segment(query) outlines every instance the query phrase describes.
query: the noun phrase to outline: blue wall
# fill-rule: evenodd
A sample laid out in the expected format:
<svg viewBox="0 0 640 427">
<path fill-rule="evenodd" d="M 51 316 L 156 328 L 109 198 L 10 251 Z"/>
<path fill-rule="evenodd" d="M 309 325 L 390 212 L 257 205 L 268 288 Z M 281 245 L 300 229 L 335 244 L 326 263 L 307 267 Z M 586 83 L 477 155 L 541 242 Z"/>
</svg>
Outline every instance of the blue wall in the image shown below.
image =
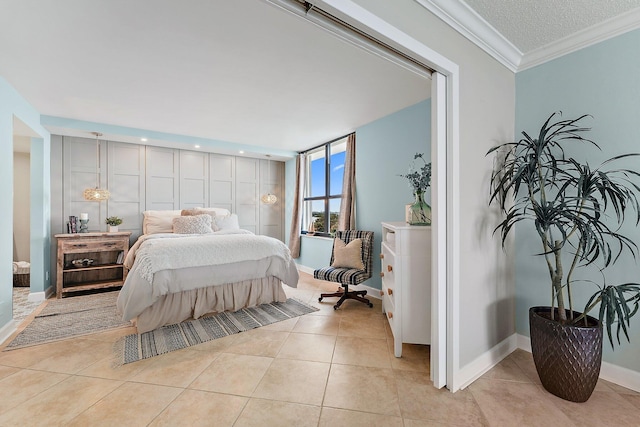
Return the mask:
<svg viewBox="0 0 640 427">
<path fill-rule="evenodd" d="M 561 110 L 564 118 L 576 118 L 583 114 L 591 114 L 594 118 L 584 122 L 593 129 L 589 134 L 590 138 L 601 146 L 602 152 L 589 150 L 589 163 L 594 167 L 604 159 L 621 153 L 640 152 L 640 133 L 638 127 L 640 112 L 640 30 L 636 30 L 516 74 L 516 138 L 521 138 L 519 133 L 523 130 L 536 134 L 544 120 L 554 111 Z M 527 311 L 530 306 L 550 304 L 549 278 L 543 258 L 530 255 L 540 251 L 540 245 L 532 231 L 519 226 L 516 230 L 516 323 L 517 333 L 529 336 Z M 631 333 L 631 344 L 625 343 L 613 352 L 607 342 L 604 346 L 604 360 L 640 372 L 640 314 L 632 320 Z M 609 284 L 622 280 L 640 282 L 640 268 L 632 258 L 627 256 L 605 272 Z M 640 231 L 633 221 L 628 221 L 622 232 L 640 244 Z M 583 301 L 596 290 L 592 285 L 577 284 L 579 305 L 584 306 Z M 602 283 L 598 271 L 590 270 L 583 277 Z M 636 159 L 624 166 L 640 171 L 640 161 Z M 579 157 L 584 153 L 568 153 Z"/>
<path fill-rule="evenodd" d="M 408 184 L 407 180 L 396 175 L 406 173 L 415 153 L 424 153 L 428 162 L 430 158 L 431 118 L 431 100 L 428 99 L 356 129 L 356 228 L 375 232 L 374 255 L 379 252 L 381 241 L 381 221 L 405 221 L 405 205 L 413 201 L 412 191 Z M 315 237 L 302 237 L 300 258 L 296 260 L 302 266 L 316 268 L 328 265 L 332 247 L 332 239 Z M 287 162 L 285 170 L 286 175 L 285 180 L 287 201 L 285 222 L 286 238 L 288 243 L 295 178 L 295 159 Z M 379 257 L 374 256 L 373 275 L 365 284 L 375 288 L 381 289 Z M 426 194 L 426 201 L 430 204 L 430 189 Z"/>
<path fill-rule="evenodd" d="M 3 214 L 0 223 L 0 292 L 0 330 L 12 321 L 12 301 L 13 219 L 13 122 L 16 117 L 42 138 L 32 138 L 31 151 L 31 272 L 31 292 L 41 292 L 50 286 L 50 278 L 46 278 L 49 268 L 49 235 L 50 177 L 49 179 L 50 138 L 49 133 L 40 125 L 40 114 L 0 76 L 0 197 L 3 203 Z"/>
</svg>

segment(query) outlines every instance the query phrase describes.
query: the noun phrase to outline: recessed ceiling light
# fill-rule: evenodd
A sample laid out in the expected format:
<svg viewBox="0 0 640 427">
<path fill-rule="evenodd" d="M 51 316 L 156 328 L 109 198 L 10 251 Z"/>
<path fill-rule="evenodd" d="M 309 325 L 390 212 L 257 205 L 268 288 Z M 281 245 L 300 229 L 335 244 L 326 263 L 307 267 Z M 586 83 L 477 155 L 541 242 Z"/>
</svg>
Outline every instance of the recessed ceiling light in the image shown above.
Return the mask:
<svg viewBox="0 0 640 427">
<path fill-rule="evenodd" d="M 244 151 L 242 150 L 239 151 L 240 154 L 244 154 Z"/>
<path fill-rule="evenodd" d="M 195 148 L 200 148 L 200 145 L 194 145 Z"/>
<path fill-rule="evenodd" d="M 148 139 L 146 138 L 141 138 L 142 143 L 143 142 L 147 142 Z"/>
</svg>

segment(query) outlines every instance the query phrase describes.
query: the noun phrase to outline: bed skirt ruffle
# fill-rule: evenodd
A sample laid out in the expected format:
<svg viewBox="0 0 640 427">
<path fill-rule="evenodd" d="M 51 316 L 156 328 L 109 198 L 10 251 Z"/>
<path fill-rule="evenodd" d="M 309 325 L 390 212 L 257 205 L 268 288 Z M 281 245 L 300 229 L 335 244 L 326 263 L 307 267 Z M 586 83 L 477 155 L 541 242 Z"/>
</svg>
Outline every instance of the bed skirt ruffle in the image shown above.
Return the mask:
<svg viewBox="0 0 640 427">
<path fill-rule="evenodd" d="M 207 314 L 225 311 L 236 311 L 242 308 L 278 301 L 283 303 L 287 299 L 280 279 L 272 276 L 262 278 L 185 291 L 178 293 L 173 293 L 161 296 L 153 305 L 147 308 L 133 321 L 139 333 L 151 331 L 165 325 L 179 323 L 185 320 L 199 318 Z"/>
</svg>

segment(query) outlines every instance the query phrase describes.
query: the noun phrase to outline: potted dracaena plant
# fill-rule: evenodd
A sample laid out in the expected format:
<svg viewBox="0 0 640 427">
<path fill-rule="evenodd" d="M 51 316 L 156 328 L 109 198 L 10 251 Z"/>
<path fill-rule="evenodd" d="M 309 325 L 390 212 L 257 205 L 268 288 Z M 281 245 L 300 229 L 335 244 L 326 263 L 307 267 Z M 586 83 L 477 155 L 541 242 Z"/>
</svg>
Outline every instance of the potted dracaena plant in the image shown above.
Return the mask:
<svg viewBox="0 0 640 427">
<path fill-rule="evenodd" d="M 495 229 L 501 235 L 503 248 L 507 237 L 515 228 L 530 227 L 539 239 L 541 249 L 536 255 L 544 259 L 551 290 L 551 303 L 549 307 L 531 307 L 529 313 L 532 353 L 541 382 L 548 391 L 566 400 L 584 402 L 590 397 L 599 376 L 602 354 L 603 324 L 610 343 L 614 348 L 614 332 L 619 345 L 621 333 L 629 340 L 630 318 L 637 313 L 640 296 L 640 285 L 636 283 L 607 284 L 603 271 L 615 264 L 622 252 L 630 252 L 635 259 L 638 249 L 632 240 L 620 233 L 620 227 L 630 212 L 634 213 L 636 226 L 640 220 L 640 212 L 637 195 L 640 189 L 634 182 L 640 177 L 638 173 L 629 169 L 610 169 L 614 163 L 639 154 L 626 154 L 613 157 L 596 168 L 568 156 L 567 152 L 582 153 L 586 147 L 601 149 L 596 143 L 583 136 L 591 129 L 582 126 L 581 122 L 587 115 L 571 120 L 562 120 L 554 113 L 543 124 L 538 135 L 531 136 L 524 132 L 521 140 L 495 146 L 486 154 L 495 153 L 497 160 L 491 179 L 490 203 L 497 203 L 505 216 Z M 575 307 L 573 287 L 579 284 L 598 288 L 583 306 Z M 576 278 L 577 273 L 590 266 L 599 269 L 595 276 L 602 278 L 602 284 L 587 276 Z M 597 314 L 597 319 L 588 315 L 592 311 Z"/>
</svg>

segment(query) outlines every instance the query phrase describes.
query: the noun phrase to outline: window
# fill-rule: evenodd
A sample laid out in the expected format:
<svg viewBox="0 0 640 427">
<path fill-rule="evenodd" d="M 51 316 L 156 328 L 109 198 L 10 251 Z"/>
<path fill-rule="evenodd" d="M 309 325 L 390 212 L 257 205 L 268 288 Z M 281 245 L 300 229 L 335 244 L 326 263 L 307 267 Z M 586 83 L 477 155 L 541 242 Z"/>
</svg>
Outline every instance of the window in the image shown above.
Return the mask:
<svg viewBox="0 0 640 427">
<path fill-rule="evenodd" d="M 347 137 L 345 137 L 307 152 L 306 177 L 303 211 L 302 230 L 303 234 L 314 234 L 324 236 L 331 236 L 337 229 L 341 202 Z"/>
</svg>

